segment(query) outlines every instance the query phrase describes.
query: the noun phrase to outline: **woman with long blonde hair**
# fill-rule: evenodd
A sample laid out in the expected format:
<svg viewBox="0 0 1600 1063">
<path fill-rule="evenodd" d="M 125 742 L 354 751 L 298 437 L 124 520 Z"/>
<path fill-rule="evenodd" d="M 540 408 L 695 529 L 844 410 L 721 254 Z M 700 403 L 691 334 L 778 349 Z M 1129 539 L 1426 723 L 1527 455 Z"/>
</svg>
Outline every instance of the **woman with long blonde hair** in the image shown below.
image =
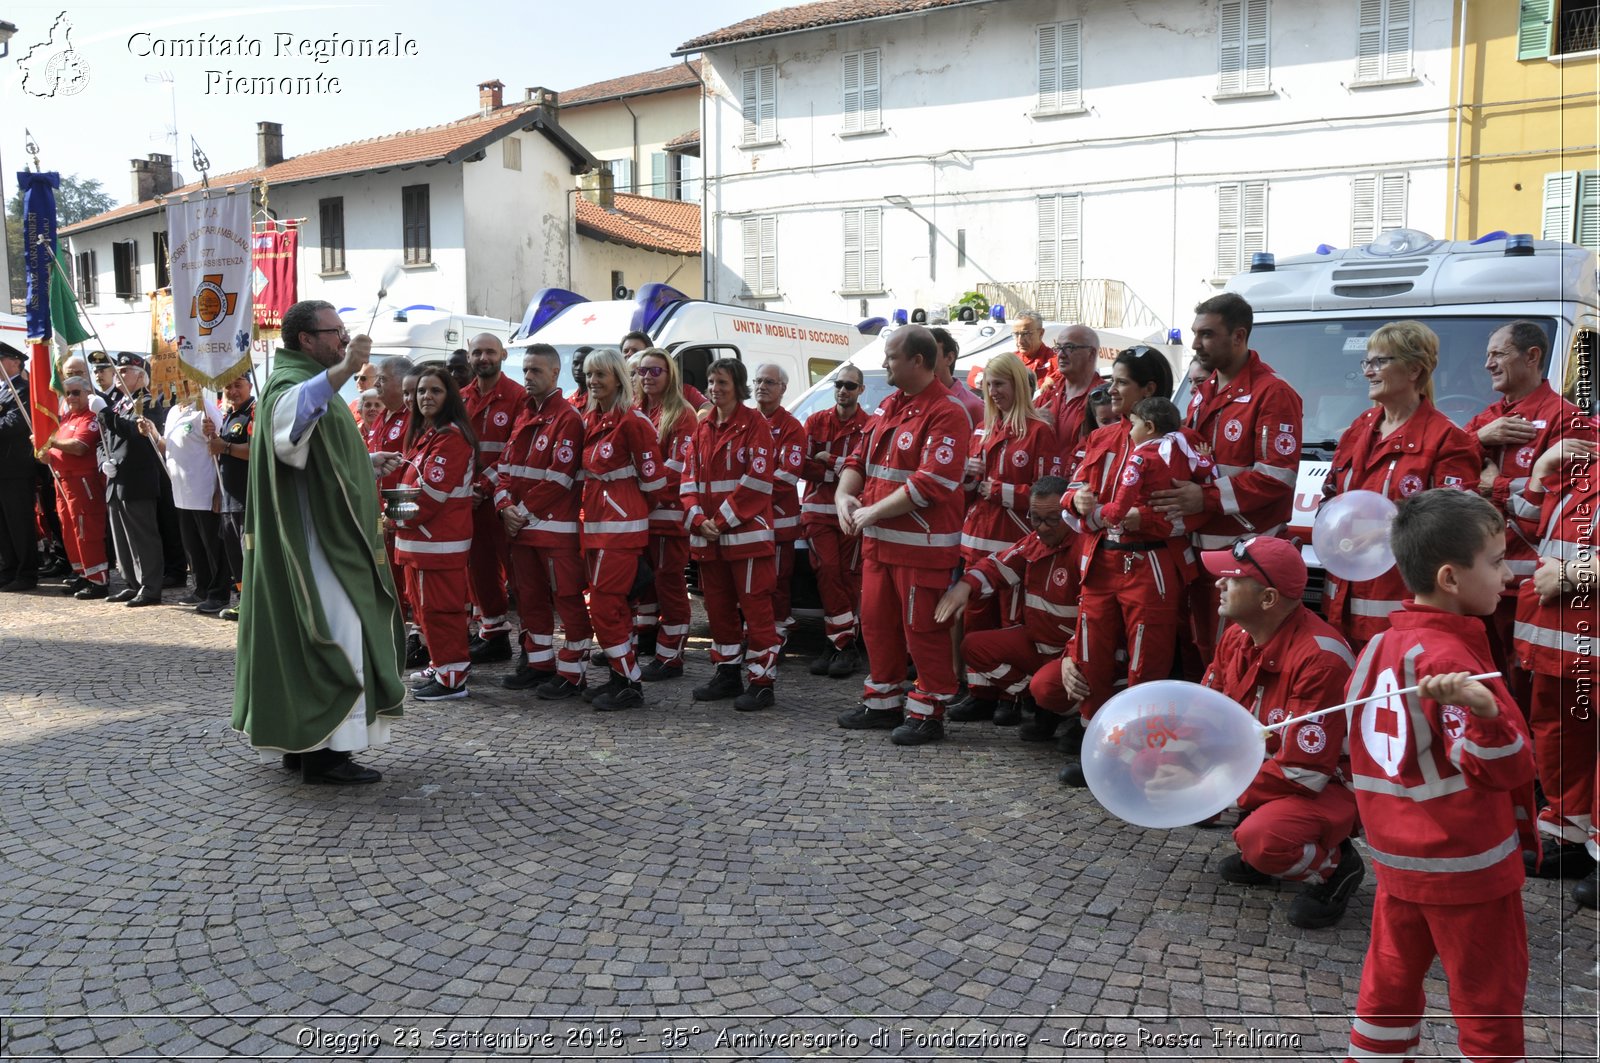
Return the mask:
<svg viewBox="0 0 1600 1063">
<path fill-rule="evenodd" d="M 668 352 L 652 347 L 633 355 L 639 388 L 638 408 L 656 427 L 658 445 L 665 470 L 666 486 L 650 515 L 646 557 L 655 574 L 634 607 L 634 631 L 639 654 L 654 651 L 654 660 L 642 669 L 642 680 L 655 681 L 680 677 L 683 671 L 682 656 L 690 615 L 685 573 L 689 557 L 688 533 L 679 496 L 681 477 L 697 421 L 696 413 L 684 397 L 679 365 Z"/>
</svg>

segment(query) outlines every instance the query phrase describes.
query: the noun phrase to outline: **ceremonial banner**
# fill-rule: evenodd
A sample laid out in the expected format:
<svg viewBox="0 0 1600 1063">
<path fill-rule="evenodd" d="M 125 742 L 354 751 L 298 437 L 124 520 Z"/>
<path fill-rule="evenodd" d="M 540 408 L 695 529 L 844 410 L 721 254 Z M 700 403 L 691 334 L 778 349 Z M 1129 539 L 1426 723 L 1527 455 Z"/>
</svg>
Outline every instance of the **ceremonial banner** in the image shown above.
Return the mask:
<svg viewBox="0 0 1600 1063">
<path fill-rule="evenodd" d="M 298 228 L 294 221 L 281 223 L 269 222 L 255 230 L 252 236 L 252 273 L 254 304 L 254 320 L 259 336 L 280 331 L 283 314 L 297 301 L 297 274 Z"/>
<path fill-rule="evenodd" d="M 26 319 L 29 341 L 46 342 L 53 337 L 50 309 L 50 291 L 53 255 L 56 244 L 56 208 L 54 191 L 59 185 L 59 175 L 55 172 L 20 171 L 16 174 L 23 205 L 22 229 L 26 283 Z"/>
<path fill-rule="evenodd" d="M 250 224 L 250 196 L 246 191 L 218 197 L 197 198 L 178 203 L 168 202 L 170 263 L 177 349 L 181 373 L 203 386 L 218 389 L 249 366 L 252 323 Z"/>
<path fill-rule="evenodd" d="M 182 373 L 178 355 L 173 297 L 170 291 L 161 290 L 150 293 L 151 311 L 150 372 L 150 387 L 153 394 L 179 399 L 189 397 L 198 390 L 195 384 Z"/>
</svg>

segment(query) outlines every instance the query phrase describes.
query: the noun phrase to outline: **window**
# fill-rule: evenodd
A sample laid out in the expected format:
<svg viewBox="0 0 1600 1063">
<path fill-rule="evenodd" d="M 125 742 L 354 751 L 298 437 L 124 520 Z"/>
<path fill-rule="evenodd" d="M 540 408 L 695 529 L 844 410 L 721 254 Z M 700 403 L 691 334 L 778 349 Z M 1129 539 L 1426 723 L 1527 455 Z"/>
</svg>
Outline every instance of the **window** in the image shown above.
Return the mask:
<svg viewBox="0 0 1600 1063">
<path fill-rule="evenodd" d="M 1405 172 L 1355 177 L 1352 182 L 1352 212 L 1351 247 L 1358 247 L 1372 242 L 1382 232 L 1405 227 L 1408 176 Z"/>
<path fill-rule="evenodd" d="M 503 168 L 518 171 L 522 170 L 521 155 L 521 140 L 514 136 L 509 136 L 502 141 L 503 147 Z"/>
<path fill-rule="evenodd" d="M 76 267 L 79 299 L 85 305 L 94 305 L 97 301 L 97 281 L 95 252 L 91 249 L 80 253 L 76 257 Z"/>
<path fill-rule="evenodd" d="M 676 189 L 674 197 L 688 202 L 699 203 L 701 195 L 700 185 L 701 175 L 700 159 L 696 156 L 683 154 L 675 154 L 670 157 L 676 172 Z"/>
<path fill-rule="evenodd" d="M 319 224 L 321 247 L 321 273 L 326 274 L 336 274 L 345 272 L 345 242 L 343 205 L 342 196 L 319 200 Z"/>
<path fill-rule="evenodd" d="M 1356 82 L 1378 82 L 1409 79 L 1412 73 L 1411 58 L 1411 17 L 1412 0 L 1359 0 L 1359 15 Z"/>
<path fill-rule="evenodd" d="M 1080 67 L 1080 22 L 1073 21 L 1042 25 L 1037 28 L 1036 39 L 1038 98 L 1036 112 L 1048 114 L 1082 110 Z"/>
<path fill-rule="evenodd" d="M 1270 91 L 1268 0 L 1221 0 L 1219 7 L 1219 95 L 1263 93 Z"/>
<path fill-rule="evenodd" d="M 1225 279 L 1247 267 L 1252 253 L 1265 250 L 1266 207 L 1267 181 L 1254 181 L 1218 185 L 1218 224 L 1216 270 L 1214 276 Z"/>
<path fill-rule="evenodd" d="M 743 274 L 747 296 L 760 298 L 773 298 L 777 296 L 776 216 L 761 216 L 742 219 L 743 257 Z"/>
<path fill-rule="evenodd" d="M 1518 60 L 1544 58 L 1554 54 L 1560 55 L 1600 50 L 1600 2 L 1594 0 L 1522 0 L 1519 9 L 1518 42 Z"/>
<path fill-rule="evenodd" d="M 114 294 L 117 299 L 128 300 L 138 299 L 139 293 L 137 250 L 136 242 L 132 240 L 123 240 L 112 243 L 114 271 Z"/>
<path fill-rule="evenodd" d="M 424 184 L 402 187 L 402 199 L 404 263 L 408 265 L 429 263 L 431 259 L 431 246 L 429 200 L 429 186 Z"/>
<path fill-rule="evenodd" d="M 872 49 L 844 54 L 842 61 L 843 82 L 842 98 L 843 133 L 853 133 L 881 131 L 880 80 L 881 50 Z"/>
<path fill-rule="evenodd" d="M 633 164 L 631 158 L 608 160 L 613 177 L 613 192 L 633 193 L 635 191 L 633 171 Z"/>
<path fill-rule="evenodd" d="M 1037 201 L 1037 228 L 1038 238 L 1037 261 L 1038 297 L 1035 308 L 1048 319 L 1075 321 L 1080 319 L 1081 243 L 1080 223 L 1082 198 L 1080 194 L 1041 196 Z"/>
<path fill-rule="evenodd" d="M 651 183 L 647 194 L 656 198 L 677 198 L 675 187 L 675 175 L 669 167 L 669 158 L 666 152 L 653 152 L 651 156 Z"/>
<path fill-rule="evenodd" d="M 168 251 L 168 234 L 164 231 L 154 231 L 152 235 L 152 252 L 154 261 L 155 277 L 155 289 L 166 289 L 171 286 Z"/>
<path fill-rule="evenodd" d="M 874 293 L 882 291 L 881 258 L 881 209 L 876 207 L 843 210 L 844 247 L 842 292 L 847 293 Z"/>
<path fill-rule="evenodd" d="M 1600 252 L 1600 171 L 1586 170 L 1546 174 L 1544 187 L 1542 238 L 1576 243 L 1590 250 Z"/>
<path fill-rule="evenodd" d="M 744 70 L 741 74 L 741 102 L 743 118 L 743 130 L 742 143 L 747 146 L 773 143 L 777 140 L 775 117 L 775 86 L 777 75 L 775 66 L 768 65 Z"/>
<path fill-rule="evenodd" d="M 1557 32 L 1557 53 L 1568 54 L 1600 50 L 1600 4 L 1595 0 L 1563 0 L 1560 4 L 1560 20 Z"/>
</svg>

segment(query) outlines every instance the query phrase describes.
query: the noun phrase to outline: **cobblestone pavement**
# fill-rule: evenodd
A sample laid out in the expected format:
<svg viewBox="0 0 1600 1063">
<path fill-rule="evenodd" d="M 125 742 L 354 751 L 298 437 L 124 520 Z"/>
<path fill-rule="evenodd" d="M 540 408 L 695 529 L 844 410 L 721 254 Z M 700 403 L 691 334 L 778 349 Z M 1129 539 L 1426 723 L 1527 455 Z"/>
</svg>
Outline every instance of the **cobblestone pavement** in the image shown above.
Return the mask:
<svg viewBox="0 0 1600 1063">
<path fill-rule="evenodd" d="M 578 703 L 543 703 L 498 687 L 507 666 L 478 669 L 471 700 L 410 706 L 393 743 L 365 758 L 386 777 L 366 788 L 303 787 L 229 731 L 234 626 L 174 606 L 136 611 L 41 591 L 0 600 L 0 1058 L 653 1058 L 1310 1059 L 1342 1056 L 1367 936 L 1371 878 L 1339 930 L 1299 931 L 1284 922 L 1293 889 L 1228 887 L 1211 870 L 1229 843 L 1224 831 L 1132 829 L 1055 783 L 1056 755 L 989 724 L 956 725 L 943 745 L 899 750 L 880 732 L 842 732 L 832 721 L 859 688 L 804 674 L 819 633 L 804 627 L 779 680 L 779 708 L 750 715 L 690 701 L 689 688 L 710 672 L 701 625 L 685 679 L 649 687 L 647 709 L 601 715 Z M 1529 1059 L 1595 1058 L 1596 928 L 1594 912 L 1575 913 L 1559 883 L 1534 881 L 1524 891 L 1534 957 L 1528 1005 Z M 1453 1058 L 1454 1030 L 1436 966 L 1422 1058 Z"/>
</svg>

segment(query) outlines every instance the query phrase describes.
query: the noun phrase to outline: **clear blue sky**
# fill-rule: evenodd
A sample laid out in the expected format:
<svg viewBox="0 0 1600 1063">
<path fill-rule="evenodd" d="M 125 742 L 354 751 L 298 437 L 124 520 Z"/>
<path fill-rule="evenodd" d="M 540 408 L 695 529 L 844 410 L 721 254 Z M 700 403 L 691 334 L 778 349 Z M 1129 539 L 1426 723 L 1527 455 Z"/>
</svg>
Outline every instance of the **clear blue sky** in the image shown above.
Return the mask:
<svg viewBox="0 0 1600 1063">
<path fill-rule="evenodd" d="M 130 159 L 172 150 L 173 104 L 180 139 L 176 155 L 180 174 L 192 179 L 191 135 L 209 159 L 213 175 L 255 164 L 255 123 L 265 120 L 283 123 L 287 155 L 465 117 L 476 108 L 476 83 L 497 78 L 506 84 L 506 100 L 520 100 L 527 86 L 541 85 L 559 90 L 678 62 L 669 53 L 687 39 L 786 4 L 759 0 L 697 0 L 681 5 L 652 0 L 614 0 L 610 2 L 447 0 L 368 3 L 194 4 L 109 2 L 46 4 L 0 0 L 0 19 L 18 26 L 7 58 L 0 61 L 0 155 L 7 197 L 16 189 L 15 171 L 27 167 L 24 127 L 33 132 L 44 169 L 98 178 L 119 203 L 130 200 Z M 81 92 L 43 97 L 24 90 L 24 62 L 35 45 L 45 45 L 62 11 L 71 23 L 71 45 L 88 67 Z M 281 34 L 293 35 L 292 48 L 302 39 L 409 38 L 416 42 L 416 56 L 400 58 L 332 58 L 324 64 L 294 53 L 276 54 Z M 210 70 L 248 77 L 337 77 L 341 92 L 299 96 L 225 94 Z M 176 38 L 194 45 L 205 34 L 232 41 L 241 36 L 260 42 L 261 56 L 140 55 Z M 54 46 L 35 50 L 33 64 L 42 72 Z"/>
</svg>

